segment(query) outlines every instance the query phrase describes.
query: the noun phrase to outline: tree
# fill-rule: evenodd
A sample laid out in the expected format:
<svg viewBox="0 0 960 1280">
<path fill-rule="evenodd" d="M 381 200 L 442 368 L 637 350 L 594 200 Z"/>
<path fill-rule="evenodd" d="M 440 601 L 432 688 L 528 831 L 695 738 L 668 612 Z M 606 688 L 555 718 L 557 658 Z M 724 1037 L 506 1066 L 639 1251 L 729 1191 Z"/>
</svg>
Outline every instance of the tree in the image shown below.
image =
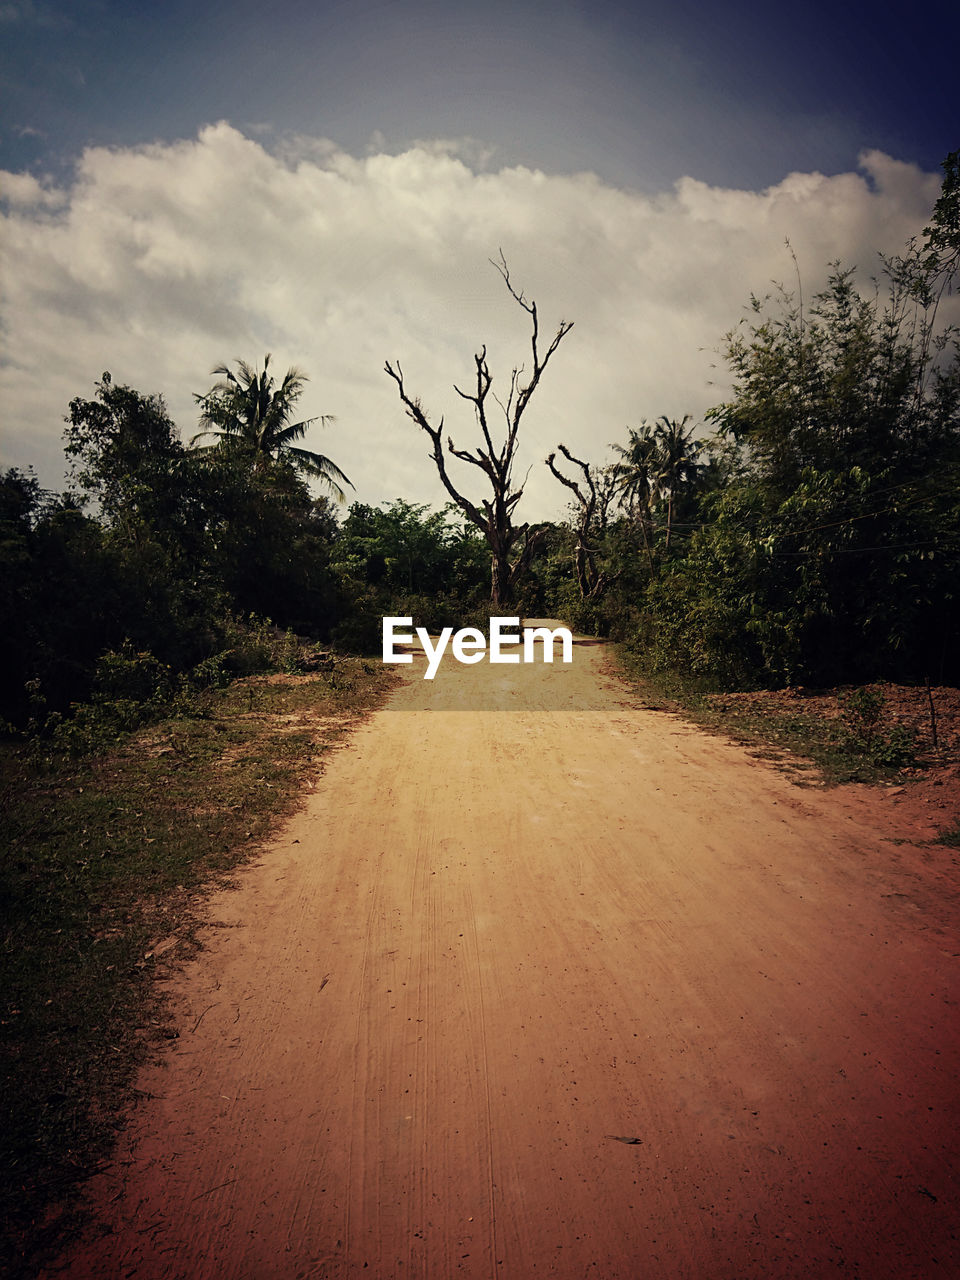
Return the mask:
<svg viewBox="0 0 960 1280">
<path fill-rule="evenodd" d="M 433 427 L 418 398 L 408 395 L 399 361 L 385 364 L 385 372 L 397 383 L 400 399 L 409 417 L 430 437 L 432 457 L 446 491 L 475 527 L 484 535 L 491 553 L 491 602 L 499 608 L 513 601 L 517 585 L 543 535 L 542 529 L 532 529 L 529 524 L 515 525 L 512 518 L 523 493 L 524 484 L 514 487 L 512 474 L 521 419 L 553 354 L 573 325 L 562 320 L 545 353 L 540 352 L 538 307 L 513 286 L 503 253 L 495 264 L 512 298 L 530 317 L 532 328 L 532 369 L 528 381 L 522 383 L 523 366 L 513 368 L 506 404 L 491 396 L 504 415 L 505 437 L 495 445 L 488 407 L 493 379 L 487 362 L 486 345 L 475 356 L 475 390 L 467 393 L 455 385 L 458 396 L 472 404 L 484 442 L 472 451 L 456 448 L 451 437 L 447 439 L 447 453 L 485 474 L 493 496 L 475 503 L 457 489 L 448 471 L 443 445 L 444 419 Z M 519 543 L 519 555 L 513 555 Z"/>
<path fill-rule="evenodd" d="M 483 573 L 483 541 L 473 526 L 463 521 L 456 506 L 450 503 L 439 511 L 430 512 L 428 507 L 397 499 L 386 507 L 376 508 L 354 502 L 338 532 L 335 550 L 335 566 L 344 576 L 398 598 L 405 595 L 435 596 L 456 594 L 458 590 L 473 592 Z"/>
<path fill-rule="evenodd" d="M 615 464 L 614 473 L 617 478 L 621 498 L 631 512 L 648 513 L 654 495 L 659 464 L 659 451 L 658 442 L 654 429 L 644 420 L 638 428 L 630 428 L 628 445 L 612 445 L 615 451 L 623 460 Z"/>
<path fill-rule="evenodd" d="M 657 647 L 693 672 L 739 681 L 835 683 L 847 679 L 944 677 L 956 661 L 960 600 L 956 588 L 960 550 L 960 509 L 956 479 L 960 465 L 960 361 L 948 330 L 933 331 L 924 302 L 894 262 L 885 291 L 863 298 L 853 284 L 852 271 L 834 264 L 827 286 L 805 309 L 782 291 L 777 306 L 753 300 L 753 319 L 728 338 L 727 358 L 734 374 L 733 396 L 709 415 L 742 451 L 741 458 L 719 459 L 727 484 L 701 503 L 702 528 L 693 536 L 686 554 L 646 595 Z"/>
<path fill-rule="evenodd" d="M 72 486 L 81 506 L 91 501 L 98 511 L 103 554 L 109 559 L 116 598 L 89 599 L 87 610 L 104 612 L 104 635 L 124 637 L 178 665 L 187 664 L 203 650 L 212 618 L 219 605 L 218 586 L 210 572 L 209 499 L 212 481 L 182 444 L 161 396 L 145 396 L 130 387 L 114 383 L 105 372 L 92 399 L 72 399 L 65 434 L 67 455 L 73 460 Z M 73 534 L 74 524 L 63 525 Z"/>
<path fill-rule="evenodd" d="M 655 481 L 659 493 L 667 497 L 667 520 L 665 550 L 669 553 L 676 498 L 686 488 L 692 487 L 696 483 L 700 445 L 693 437 L 693 428 L 686 429 L 690 417 L 686 414 L 680 422 L 662 415 L 655 429 L 655 436 L 658 446 L 657 469 Z"/>
<path fill-rule="evenodd" d="M 130 542 L 149 532 L 165 531 L 179 519 L 182 487 L 178 471 L 184 460 L 184 451 L 161 396 L 145 396 L 125 385 L 114 384 L 108 371 L 97 385 L 94 401 L 77 397 L 70 402 L 65 439 L 65 452 L 72 461 L 72 487 L 83 503 L 93 498 L 108 526 Z"/>
<path fill-rule="evenodd" d="M 639 428 L 630 428 L 628 445 L 613 444 L 613 449 L 623 459 L 614 465 L 614 475 L 616 479 L 621 502 L 625 506 L 630 517 L 640 527 L 644 548 L 651 574 L 655 571 L 648 531 L 651 506 L 656 489 L 656 481 L 659 471 L 659 446 L 655 431 L 647 422 L 643 421 Z"/>
<path fill-rule="evenodd" d="M 686 428 L 690 419 L 688 414 L 679 422 L 664 415 L 652 426 L 643 420 L 639 428 L 630 429 L 628 445 L 613 445 L 622 460 L 614 468 L 622 500 L 634 520 L 639 522 L 651 571 L 654 567 L 647 529 L 653 507 L 666 499 L 667 509 L 666 534 L 664 550 L 669 553 L 678 496 L 685 492 L 692 492 L 696 485 L 699 473 L 701 445 L 693 436 L 693 428 Z"/>
<path fill-rule="evenodd" d="M 208 453 L 217 448 L 235 450 L 246 456 L 254 469 L 261 470 L 280 460 L 286 460 L 299 472 L 323 482 L 341 501 L 345 500 L 344 485 L 353 486 L 341 469 L 327 456 L 296 446 L 317 418 L 294 422 L 290 421 L 308 378 L 296 367 L 289 368 L 278 386 L 269 371 L 271 355 L 267 353 L 261 372 L 239 359 L 236 373 L 225 364 L 216 367 L 212 372 L 223 376 L 207 393 L 194 396 L 201 409 L 201 423 L 205 429 L 192 438 L 191 444 L 207 436 L 215 436 L 218 443 L 199 447 L 199 451 Z M 328 414 L 319 419 L 322 426 L 333 419 Z"/>
<path fill-rule="evenodd" d="M 26 681 L 33 672 L 32 658 L 40 641 L 36 604 L 37 595 L 35 530 L 43 500 L 43 493 L 35 476 L 12 467 L 0 475 L 0 608 L 8 624 L 0 630 L 0 722 L 26 719 L 27 710 Z"/>
<path fill-rule="evenodd" d="M 960 150 L 955 150 L 946 157 L 942 164 L 944 176 L 940 195 L 934 207 L 930 225 L 924 229 L 924 243 L 917 252 L 925 277 L 930 298 L 939 285 L 937 295 L 950 286 L 960 267 Z"/>
<path fill-rule="evenodd" d="M 562 442 L 557 449 L 568 461 L 580 470 L 583 478 L 583 486 L 560 471 L 555 463 L 556 453 L 551 453 L 546 460 L 546 464 L 555 478 L 575 495 L 578 509 L 574 561 L 578 586 L 582 600 L 599 601 L 610 586 L 620 575 L 620 570 L 612 573 L 596 568 L 597 549 L 590 544 L 594 541 L 604 496 L 604 476 L 584 461 L 575 457 Z"/>
<path fill-rule="evenodd" d="M 826 289 L 816 295 L 806 313 L 789 293 L 782 293 L 775 309 L 765 300 L 752 299 L 753 320 L 744 331 L 727 334 L 725 355 L 735 379 L 733 398 L 708 414 L 732 440 L 747 446 L 754 463 L 768 485 L 785 498 L 797 488 L 806 469 L 841 470 L 859 466 L 874 481 L 890 475 L 892 469 L 922 474 L 946 441 L 955 435 L 960 397 L 956 337 L 950 330 L 930 334 L 930 305 L 912 292 L 896 260 L 886 264 L 887 296 L 862 297 L 855 287 L 852 269 L 833 264 Z"/>
</svg>

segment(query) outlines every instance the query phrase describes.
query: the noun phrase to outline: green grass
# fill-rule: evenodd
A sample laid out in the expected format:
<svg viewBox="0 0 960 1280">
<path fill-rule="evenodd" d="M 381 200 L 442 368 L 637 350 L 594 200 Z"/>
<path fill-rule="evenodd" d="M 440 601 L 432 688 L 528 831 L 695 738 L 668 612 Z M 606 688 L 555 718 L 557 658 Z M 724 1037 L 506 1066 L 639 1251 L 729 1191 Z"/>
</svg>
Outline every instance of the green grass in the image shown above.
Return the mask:
<svg viewBox="0 0 960 1280">
<path fill-rule="evenodd" d="M 36 1258 L 53 1248 L 73 1222 L 82 1181 L 109 1152 L 130 1101 L 136 1068 L 171 1033 L 153 978 L 196 948 L 195 913 L 205 890 L 244 860 L 295 805 L 301 784 L 321 771 L 323 754 L 393 683 L 381 665 L 341 659 L 330 673 L 297 680 L 250 678 L 205 697 L 201 714 L 157 723 L 92 758 L 72 759 L 39 746 L 6 745 L 0 751 L 0 1092 L 6 1103 L 0 1129 L 0 1188 L 7 1222 L 0 1260 L 0 1271 L 27 1275 Z M 160 958 L 152 954 L 152 943 L 174 937 L 178 943 Z"/>
<path fill-rule="evenodd" d="M 852 781 L 873 782 L 892 778 L 914 761 L 911 736 L 900 726 L 859 723 L 855 714 L 831 719 L 803 709 L 802 700 L 788 710 L 765 703 L 761 696 L 754 701 L 725 700 L 715 686 L 672 672 L 651 671 L 636 654 L 620 646 L 616 653 L 623 673 L 650 708 L 677 711 L 701 726 L 727 735 L 802 776 L 816 771 L 821 781 L 830 785 Z"/>
</svg>

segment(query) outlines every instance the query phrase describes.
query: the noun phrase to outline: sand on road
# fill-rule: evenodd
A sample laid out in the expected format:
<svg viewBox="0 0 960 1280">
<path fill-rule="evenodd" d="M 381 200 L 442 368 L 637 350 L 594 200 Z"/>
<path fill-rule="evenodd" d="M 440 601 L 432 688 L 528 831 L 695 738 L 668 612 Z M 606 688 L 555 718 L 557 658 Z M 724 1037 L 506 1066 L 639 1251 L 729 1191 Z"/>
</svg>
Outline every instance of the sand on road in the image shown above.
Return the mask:
<svg viewBox="0 0 960 1280">
<path fill-rule="evenodd" d="M 139 1083 L 151 1097 L 136 1111 L 115 1162 L 93 1183 L 106 1235 L 79 1243 L 50 1275 L 148 1280 L 288 1280 L 327 1277 L 679 1278 L 745 1280 L 836 1275 L 925 1279 L 960 1275 L 960 952 L 956 852 L 915 842 L 879 802 L 798 786 L 742 748 L 639 705 L 611 673 L 603 645 L 577 644 L 573 665 L 464 666 L 446 659 L 432 684 L 421 679 L 422 655 L 397 693 L 335 753 L 299 814 L 210 907 L 205 949 L 173 983 L 181 1037 Z"/>
</svg>

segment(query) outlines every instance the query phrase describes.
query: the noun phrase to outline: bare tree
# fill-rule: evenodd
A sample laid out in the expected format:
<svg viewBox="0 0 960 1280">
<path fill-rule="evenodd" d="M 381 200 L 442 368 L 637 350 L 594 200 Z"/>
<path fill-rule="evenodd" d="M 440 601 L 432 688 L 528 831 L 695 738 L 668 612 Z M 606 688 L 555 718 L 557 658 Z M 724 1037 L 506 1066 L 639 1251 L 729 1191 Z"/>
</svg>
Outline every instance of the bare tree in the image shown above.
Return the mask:
<svg viewBox="0 0 960 1280">
<path fill-rule="evenodd" d="M 603 472 L 597 472 L 587 463 L 574 456 L 564 444 L 558 444 L 558 450 L 569 462 L 580 469 L 583 477 L 583 489 L 579 482 L 563 474 L 555 463 L 556 453 L 550 453 L 545 462 L 557 480 L 574 493 L 579 508 L 574 556 L 578 585 L 582 599 L 599 601 L 607 589 L 620 575 L 620 571 L 611 574 L 596 568 L 596 550 L 590 546 L 598 519 L 605 521 L 611 493 L 610 477 Z"/>
<path fill-rule="evenodd" d="M 444 418 L 436 427 L 431 424 L 418 398 L 408 395 L 399 361 L 385 364 L 385 372 L 397 383 L 400 398 L 409 417 L 431 438 L 431 453 L 444 487 L 469 520 L 484 534 L 491 552 L 491 602 L 498 608 L 512 601 L 517 582 L 527 568 L 535 548 L 544 535 L 545 529 L 513 524 L 514 511 L 523 493 L 525 482 L 514 488 L 512 472 L 522 416 L 553 354 L 573 325 L 562 320 L 546 351 L 541 354 L 538 307 L 513 285 L 502 251 L 498 263 L 492 263 L 500 273 L 512 298 L 529 315 L 532 327 L 532 369 L 528 381 L 523 382 L 524 366 L 513 368 L 505 405 L 491 391 L 493 379 L 489 369 L 485 344 L 474 357 L 476 386 L 469 392 L 453 386 L 458 395 L 472 404 L 483 441 L 474 450 L 458 449 L 448 435 L 445 452 L 443 445 Z M 475 504 L 455 487 L 447 468 L 446 453 L 484 472 L 492 493 Z M 489 400 L 497 406 L 504 419 L 505 435 L 500 443 L 495 443 L 489 415 Z"/>
</svg>

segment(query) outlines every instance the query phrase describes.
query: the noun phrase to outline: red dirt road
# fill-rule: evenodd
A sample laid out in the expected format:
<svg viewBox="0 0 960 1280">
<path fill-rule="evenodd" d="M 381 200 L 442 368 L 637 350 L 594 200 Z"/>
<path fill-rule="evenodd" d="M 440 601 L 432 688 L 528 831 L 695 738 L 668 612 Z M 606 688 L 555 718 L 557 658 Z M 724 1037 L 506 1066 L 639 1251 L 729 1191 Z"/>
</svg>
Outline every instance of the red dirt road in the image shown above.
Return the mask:
<svg viewBox="0 0 960 1280">
<path fill-rule="evenodd" d="M 960 878 L 954 850 L 922 845 L 878 794 L 803 790 L 741 749 L 663 714 L 639 709 L 606 669 L 602 646 L 578 645 L 573 666 L 465 667 L 446 659 L 432 685 L 414 677 L 336 753 L 301 811 L 233 890 L 214 897 L 206 949 L 174 984 L 182 1034 L 140 1086 L 155 1095 L 138 1110 L 117 1161 L 94 1185 L 110 1235 L 79 1245 L 51 1275 L 148 1280 L 300 1280 L 347 1277 L 757 1280 L 835 1276 L 929 1280 L 960 1275 Z"/>
</svg>

